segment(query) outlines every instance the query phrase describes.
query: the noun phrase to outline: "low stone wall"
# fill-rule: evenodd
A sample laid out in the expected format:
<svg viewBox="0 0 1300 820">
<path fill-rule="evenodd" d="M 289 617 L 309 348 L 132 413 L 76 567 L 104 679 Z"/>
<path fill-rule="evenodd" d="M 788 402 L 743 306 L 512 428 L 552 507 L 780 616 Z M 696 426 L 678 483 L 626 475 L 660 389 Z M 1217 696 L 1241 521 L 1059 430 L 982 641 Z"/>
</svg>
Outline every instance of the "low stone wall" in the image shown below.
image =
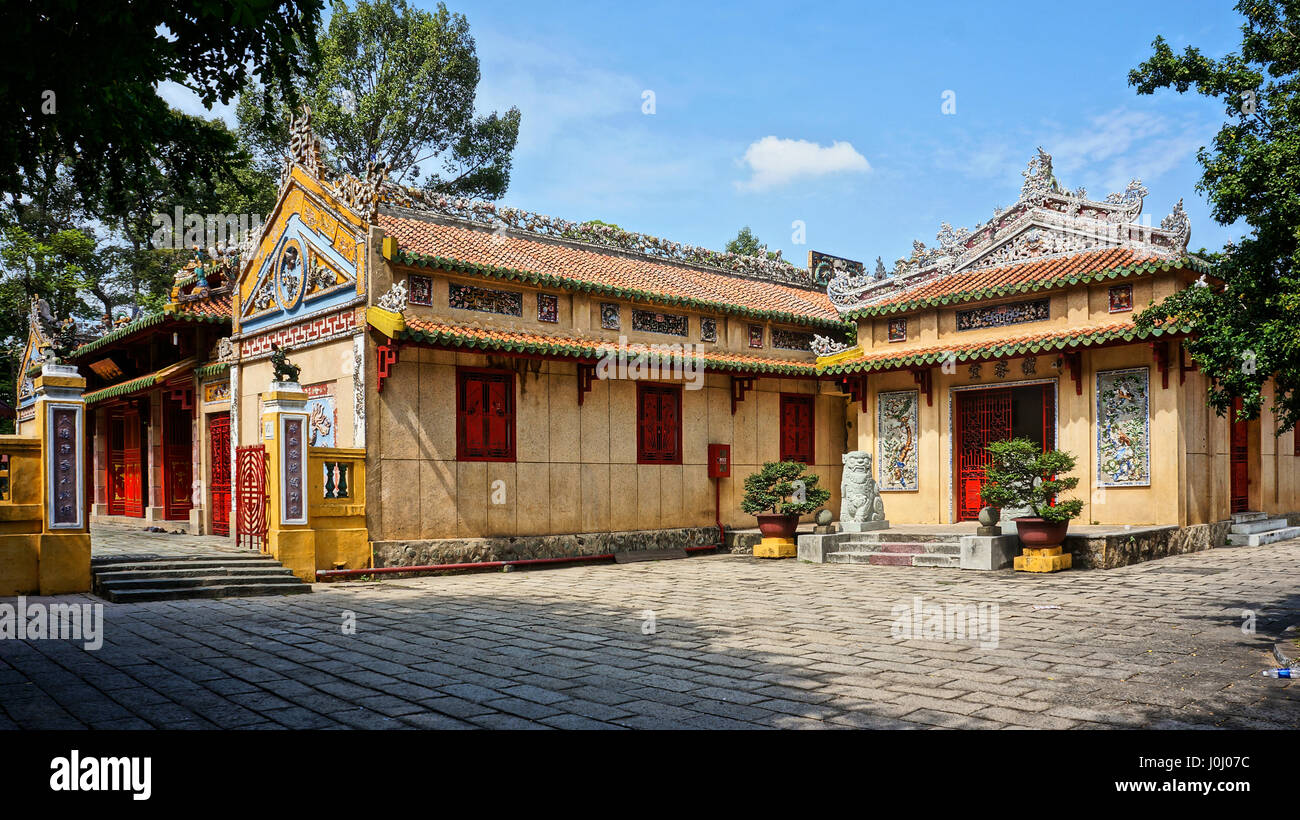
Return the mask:
<svg viewBox="0 0 1300 820">
<path fill-rule="evenodd" d="M 1167 556 L 1199 551 L 1225 544 L 1230 524 L 1224 521 L 1210 524 L 1134 528 L 1130 531 L 1098 535 L 1077 534 L 1067 535 L 1064 546 L 1073 556 L 1073 567 L 1104 569 L 1124 566 Z"/>
<path fill-rule="evenodd" d="M 378 541 L 372 542 L 374 567 L 414 566 L 592 555 L 643 550 L 658 550 L 717 545 L 718 538 L 717 527 L 536 536 L 509 536 L 486 538 Z"/>
</svg>

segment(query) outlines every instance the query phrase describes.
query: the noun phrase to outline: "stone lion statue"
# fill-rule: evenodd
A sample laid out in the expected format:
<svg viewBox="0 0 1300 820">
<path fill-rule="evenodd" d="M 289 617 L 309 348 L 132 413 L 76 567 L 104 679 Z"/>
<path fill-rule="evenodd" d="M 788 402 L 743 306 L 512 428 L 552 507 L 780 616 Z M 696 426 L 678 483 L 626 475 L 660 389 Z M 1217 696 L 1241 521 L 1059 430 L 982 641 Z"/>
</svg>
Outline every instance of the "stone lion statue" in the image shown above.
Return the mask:
<svg viewBox="0 0 1300 820">
<path fill-rule="evenodd" d="M 841 485 L 841 524 L 847 531 L 849 523 L 858 525 L 885 520 L 884 504 L 873 477 L 872 466 L 872 456 L 865 451 L 850 451 L 841 457 L 844 466 Z"/>
</svg>

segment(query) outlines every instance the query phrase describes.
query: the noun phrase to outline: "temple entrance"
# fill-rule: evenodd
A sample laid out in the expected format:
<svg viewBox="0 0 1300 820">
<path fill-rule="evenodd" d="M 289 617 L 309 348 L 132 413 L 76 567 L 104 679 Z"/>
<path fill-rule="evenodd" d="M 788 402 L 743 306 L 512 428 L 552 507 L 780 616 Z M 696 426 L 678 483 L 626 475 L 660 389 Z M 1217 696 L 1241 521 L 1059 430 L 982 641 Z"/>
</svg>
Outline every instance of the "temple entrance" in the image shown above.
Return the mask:
<svg viewBox="0 0 1300 820">
<path fill-rule="evenodd" d="M 227 412 L 208 416 L 208 425 L 210 448 L 210 502 L 212 533 L 218 535 L 229 535 L 229 517 L 231 506 L 231 464 L 230 441 L 230 417 Z"/>
<path fill-rule="evenodd" d="M 1230 512 L 1234 513 L 1247 511 L 1249 507 L 1249 480 L 1248 457 L 1249 446 L 1248 421 L 1237 421 L 1242 405 L 1242 399 L 1235 398 L 1232 405 L 1230 424 Z"/>
<path fill-rule="evenodd" d="M 143 517 L 144 510 L 140 415 L 136 409 L 112 414 L 108 420 L 107 473 L 108 489 L 107 496 L 108 514 Z"/>
<path fill-rule="evenodd" d="M 1055 447 L 1055 383 L 953 391 L 953 464 L 955 512 L 957 522 L 976 520 L 984 503 L 980 496 L 989 459 L 987 445 L 993 442 L 1015 438 L 1027 438 L 1046 450 Z"/>
<path fill-rule="evenodd" d="M 165 398 L 163 402 L 162 437 L 164 516 L 167 520 L 187 520 L 192 506 L 192 463 L 193 459 L 192 442 L 193 427 L 190 410 L 170 398 Z"/>
</svg>

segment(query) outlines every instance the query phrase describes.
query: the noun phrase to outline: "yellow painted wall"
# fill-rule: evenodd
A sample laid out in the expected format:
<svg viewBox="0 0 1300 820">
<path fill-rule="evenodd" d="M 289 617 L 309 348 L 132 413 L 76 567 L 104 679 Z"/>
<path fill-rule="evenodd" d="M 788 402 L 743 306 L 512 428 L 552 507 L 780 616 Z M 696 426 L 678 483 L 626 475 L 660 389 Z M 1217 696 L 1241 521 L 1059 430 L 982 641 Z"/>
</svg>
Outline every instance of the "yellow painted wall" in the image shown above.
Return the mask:
<svg viewBox="0 0 1300 820">
<path fill-rule="evenodd" d="M 722 480 L 722 515 L 727 527 L 753 527 L 755 519 L 739 510 L 743 479 L 763 461 L 777 460 L 779 392 L 813 394 L 818 384 L 810 380 L 761 378 L 732 417 L 727 376 L 707 376 L 703 390 L 683 390 L 683 465 L 637 465 L 635 381 L 597 381 L 578 407 L 576 366 L 572 363 L 531 361 L 523 375 L 516 375 L 517 462 L 456 462 L 455 366 L 483 367 L 506 362 L 508 358 L 406 347 L 393 376 L 386 382 L 368 421 L 370 483 L 368 521 L 372 540 L 426 539 L 655 529 L 714 525 L 714 487 L 705 470 L 708 443 L 732 444 L 733 478 Z M 823 391 L 816 402 L 816 472 L 834 496 L 828 506 L 838 511 L 840 460 L 845 445 L 844 397 Z M 504 503 L 492 504 L 494 488 L 504 492 Z"/>
</svg>

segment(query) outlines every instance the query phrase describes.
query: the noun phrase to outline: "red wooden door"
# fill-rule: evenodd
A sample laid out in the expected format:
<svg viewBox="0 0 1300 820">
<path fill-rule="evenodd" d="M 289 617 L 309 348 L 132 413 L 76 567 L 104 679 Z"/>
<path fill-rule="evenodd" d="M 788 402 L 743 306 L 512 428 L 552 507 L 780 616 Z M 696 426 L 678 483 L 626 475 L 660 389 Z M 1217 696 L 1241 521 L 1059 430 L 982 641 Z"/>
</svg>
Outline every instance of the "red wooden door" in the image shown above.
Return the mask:
<svg viewBox="0 0 1300 820">
<path fill-rule="evenodd" d="M 266 538 L 269 526 L 266 469 L 267 456 L 264 444 L 236 448 L 236 474 L 235 478 L 236 510 L 236 536 L 238 545 L 267 552 Z"/>
<path fill-rule="evenodd" d="M 1230 508 L 1233 513 L 1246 511 L 1249 506 L 1248 437 L 1248 422 L 1236 420 L 1242 405 L 1242 400 L 1238 398 L 1233 401 L 1232 408 L 1230 446 Z"/>
<path fill-rule="evenodd" d="M 957 521 L 976 520 L 984 504 L 980 492 L 985 482 L 985 469 L 989 463 L 988 443 L 1011 439 L 1012 405 L 1011 390 L 992 389 L 957 392 L 954 416 L 955 436 L 954 473 Z"/>
<path fill-rule="evenodd" d="M 124 419 L 121 415 L 109 416 L 108 425 L 107 469 L 107 494 L 108 514 L 113 515 L 125 515 L 125 472 L 124 449 L 125 440 Z"/>
<path fill-rule="evenodd" d="M 210 506 L 213 533 L 219 535 L 229 535 L 229 517 L 231 505 L 231 464 L 230 441 L 230 416 L 225 413 L 209 416 L 208 428 L 210 445 Z"/>
<path fill-rule="evenodd" d="M 780 398 L 780 459 L 802 462 L 808 464 L 814 463 L 814 397 L 805 395 L 790 395 L 782 394 Z"/>
<path fill-rule="evenodd" d="M 123 515 L 138 517 L 144 517 L 144 486 L 142 460 L 141 429 L 140 417 L 138 411 L 130 411 L 123 416 L 122 485 Z"/>
<path fill-rule="evenodd" d="M 681 464 L 681 422 L 680 417 L 681 387 L 638 383 L 638 463 L 655 464 Z"/>
<path fill-rule="evenodd" d="M 164 517 L 169 520 L 182 520 L 188 518 L 192 503 L 192 430 L 191 413 L 178 404 L 164 399 L 163 412 L 163 455 Z"/>
</svg>

